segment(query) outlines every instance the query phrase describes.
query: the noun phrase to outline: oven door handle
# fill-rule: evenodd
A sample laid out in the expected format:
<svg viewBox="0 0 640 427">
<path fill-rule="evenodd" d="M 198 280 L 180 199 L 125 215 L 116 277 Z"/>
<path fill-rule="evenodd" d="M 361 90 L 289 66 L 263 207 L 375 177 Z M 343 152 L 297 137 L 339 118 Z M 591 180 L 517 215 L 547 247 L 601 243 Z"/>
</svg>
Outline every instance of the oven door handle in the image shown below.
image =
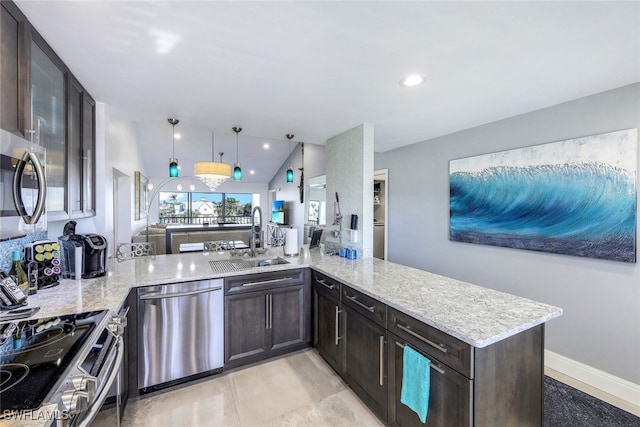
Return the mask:
<svg viewBox="0 0 640 427">
<path fill-rule="evenodd" d="M 107 397 L 112 385 L 118 376 L 122 363 L 124 352 L 123 338 L 119 335 L 116 340 L 116 357 L 111 369 L 112 369 L 101 391 L 97 397 L 92 403 L 88 410 L 83 414 L 83 418 L 78 427 L 88 427 L 93 421 L 97 415 Z"/>
<path fill-rule="evenodd" d="M 26 150 L 21 160 L 17 163 L 13 178 L 13 199 L 17 211 L 26 224 L 36 224 L 44 212 L 46 196 L 46 180 L 44 170 L 41 165 L 37 154 Z M 24 206 L 20 187 L 21 181 L 26 165 L 29 161 L 32 164 L 38 181 L 38 198 L 32 215 L 28 215 Z"/>
</svg>

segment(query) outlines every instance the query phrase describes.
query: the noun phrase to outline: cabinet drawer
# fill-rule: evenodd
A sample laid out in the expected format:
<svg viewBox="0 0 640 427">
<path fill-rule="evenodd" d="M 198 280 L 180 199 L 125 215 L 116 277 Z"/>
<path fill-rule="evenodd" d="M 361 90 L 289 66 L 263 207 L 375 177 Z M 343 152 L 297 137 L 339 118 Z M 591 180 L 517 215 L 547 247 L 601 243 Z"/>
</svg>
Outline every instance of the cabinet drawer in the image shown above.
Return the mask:
<svg viewBox="0 0 640 427">
<path fill-rule="evenodd" d="M 305 280 L 305 273 L 302 268 L 297 270 L 289 270 L 251 274 L 240 276 L 229 277 L 225 279 L 225 295 L 237 294 L 237 293 L 258 291 L 275 288 L 294 285 L 304 284 Z"/>
<path fill-rule="evenodd" d="M 386 328 L 387 314 L 387 305 L 373 298 L 343 284 L 342 289 L 342 303 L 348 306 L 385 329 Z"/>
<path fill-rule="evenodd" d="M 424 352 L 429 356 L 436 358 L 468 378 L 473 379 L 472 373 L 473 353 L 472 346 L 414 318 L 389 307 L 389 325 L 388 330 L 400 337 L 406 340 L 413 346 Z"/>
<path fill-rule="evenodd" d="M 317 272 L 318 271 L 312 271 L 313 283 L 313 287 L 318 290 L 318 292 L 329 295 L 340 301 L 341 284 L 339 281 Z"/>
<path fill-rule="evenodd" d="M 474 424 L 472 411 L 473 403 L 473 381 L 461 375 L 436 359 L 431 357 L 430 387 L 427 419 L 426 423 L 422 423 L 415 412 L 400 402 L 402 385 L 404 352 L 405 345 L 413 346 L 403 339 L 392 334 L 388 334 L 388 364 L 389 368 L 388 409 L 388 425 L 394 427 L 470 427 Z M 490 425 L 518 425 L 516 424 L 486 424 Z"/>
</svg>

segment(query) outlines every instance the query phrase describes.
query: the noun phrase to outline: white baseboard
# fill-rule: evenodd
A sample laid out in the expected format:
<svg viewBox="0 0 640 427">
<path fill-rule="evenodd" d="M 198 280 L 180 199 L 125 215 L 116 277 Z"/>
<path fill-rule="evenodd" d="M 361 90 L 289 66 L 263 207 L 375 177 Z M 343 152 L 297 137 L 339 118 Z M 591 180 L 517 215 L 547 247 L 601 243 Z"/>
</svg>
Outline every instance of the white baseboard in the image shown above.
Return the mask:
<svg viewBox="0 0 640 427">
<path fill-rule="evenodd" d="M 584 383 L 628 402 L 637 406 L 640 401 L 640 385 L 633 383 L 569 358 L 545 349 L 545 366 L 564 374 Z"/>
</svg>

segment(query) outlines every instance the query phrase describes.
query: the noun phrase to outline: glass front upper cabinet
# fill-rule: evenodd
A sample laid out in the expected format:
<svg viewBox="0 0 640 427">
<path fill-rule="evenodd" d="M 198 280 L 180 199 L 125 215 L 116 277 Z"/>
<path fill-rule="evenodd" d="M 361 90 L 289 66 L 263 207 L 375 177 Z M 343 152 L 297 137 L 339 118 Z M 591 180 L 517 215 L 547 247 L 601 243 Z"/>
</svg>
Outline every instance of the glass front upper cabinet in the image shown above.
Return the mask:
<svg viewBox="0 0 640 427">
<path fill-rule="evenodd" d="M 65 111 L 66 102 L 65 93 L 65 76 L 64 65 L 59 64 L 55 61 L 40 47 L 36 41 L 31 40 L 31 128 L 30 132 L 32 141 L 46 147 L 46 161 L 45 168 L 47 183 L 47 194 L 46 207 L 49 220 L 69 218 L 67 186 L 66 116 Z"/>
</svg>

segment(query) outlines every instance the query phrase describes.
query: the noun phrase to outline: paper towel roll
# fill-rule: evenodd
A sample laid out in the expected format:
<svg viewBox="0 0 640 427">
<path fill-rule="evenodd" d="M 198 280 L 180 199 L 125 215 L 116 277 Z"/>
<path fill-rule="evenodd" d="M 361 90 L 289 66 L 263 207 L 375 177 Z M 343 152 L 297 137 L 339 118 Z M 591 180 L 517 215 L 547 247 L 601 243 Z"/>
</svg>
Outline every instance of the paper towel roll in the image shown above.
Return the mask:
<svg viewBox="0 0 640 427">
<path fill-rule="evenodd" d="M 284 231 L 285 240 L 284 245 L 284 254 L 288 256 L 293 256 L 298 255 L 298 233 L 297 235 L 298 230 L 295 228 L 285 228 Z"/>
</svg>

